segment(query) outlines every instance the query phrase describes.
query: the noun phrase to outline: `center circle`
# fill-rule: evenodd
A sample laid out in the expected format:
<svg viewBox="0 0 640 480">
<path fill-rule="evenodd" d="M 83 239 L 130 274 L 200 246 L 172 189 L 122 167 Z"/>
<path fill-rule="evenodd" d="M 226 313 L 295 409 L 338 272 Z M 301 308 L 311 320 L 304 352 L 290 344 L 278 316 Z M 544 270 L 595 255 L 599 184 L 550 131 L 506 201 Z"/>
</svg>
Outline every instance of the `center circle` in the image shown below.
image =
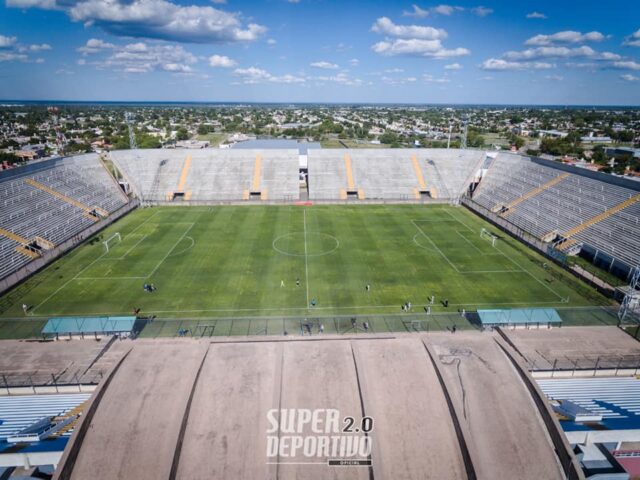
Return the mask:
<svg viewBox="0 0 640 480">
<path fill-rule="evenodd" d="M 313 257 L 327 255 L 332 253 L 339 248 L 339 240 L 335 237 L 326 233 L 316 232 L 293 232 L 275 238 L 272 245 L 273 249 L 284 255 L 304 257 Z"/>
</svg>

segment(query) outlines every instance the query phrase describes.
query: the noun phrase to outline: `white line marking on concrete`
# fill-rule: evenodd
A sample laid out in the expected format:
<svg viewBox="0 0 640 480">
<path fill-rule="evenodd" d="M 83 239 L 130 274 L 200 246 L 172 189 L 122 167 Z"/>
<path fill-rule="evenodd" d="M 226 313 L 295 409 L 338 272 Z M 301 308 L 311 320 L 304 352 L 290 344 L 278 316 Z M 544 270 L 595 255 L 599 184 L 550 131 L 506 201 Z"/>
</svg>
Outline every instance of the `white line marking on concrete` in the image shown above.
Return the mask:
<svg viewBox="0 0 640 480">
<path fill-rule="evenodd" d="M 305 307 L 309 307 L 309 291 L 308 270 L 308 266 L 307 243 L 307 239 L 306 216 L 306 207 L 303 211 L 304 235 L 304 245 L 305 267 L 305 274 L 306 278 L 305 282 L 306 286 L 306 303 Z"/>
</svg>

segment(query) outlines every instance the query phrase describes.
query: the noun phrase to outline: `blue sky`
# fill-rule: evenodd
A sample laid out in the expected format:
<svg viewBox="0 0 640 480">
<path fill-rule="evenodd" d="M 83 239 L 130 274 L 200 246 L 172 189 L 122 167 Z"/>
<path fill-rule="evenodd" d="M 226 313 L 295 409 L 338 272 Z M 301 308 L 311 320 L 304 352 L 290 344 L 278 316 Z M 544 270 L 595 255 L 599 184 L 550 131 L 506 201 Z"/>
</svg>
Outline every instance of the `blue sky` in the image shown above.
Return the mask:
<svg viewBox="0 0 640 480">
<path fill-rule="evenodd" d="M 0 99 L 193 101 L 474 103 L 535 104 L 640 105 L 640 0 L 581 1 L 462 1 L 450 3 L 308 0 L 270 0 L 250 3 L 233 0 L 6 0 L 0 8 Z"/>
</svg>

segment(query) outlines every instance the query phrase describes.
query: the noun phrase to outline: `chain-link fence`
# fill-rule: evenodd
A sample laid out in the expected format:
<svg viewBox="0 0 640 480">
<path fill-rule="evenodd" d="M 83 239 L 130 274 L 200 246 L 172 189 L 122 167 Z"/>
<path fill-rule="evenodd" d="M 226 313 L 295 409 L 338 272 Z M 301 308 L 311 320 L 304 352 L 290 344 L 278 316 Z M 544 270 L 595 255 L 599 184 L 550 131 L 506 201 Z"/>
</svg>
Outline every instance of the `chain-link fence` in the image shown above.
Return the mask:
<svg viewBox="0 0 640 480">
<path fill-rule="evenodd" d="M 428 315 L 424 313 L 409 313 L 397 315 L 362 315 L 287 317 L 204 318 L 168 319 L 156 319 L 148 321 L 143 327 L 139 336 L 148 338 L 165 337 L 197 337 L 269 335 L 303 335 L 334 334 L 357 334 L 399 332 L 421 332 L 436 331 L 476 329 L 480 328 L 475 319 L 476 314 L 469 312 L 463 316 L 459 313 L 436 313 Z"/>
<path fill-rule="evenodd" d="M 43 371 L 0 373 L 0 393 L 4 390 L 19 387 L 29 387 L 34 388 L 47 386 L 56 388 L 77 385 L 97 385 L 107 373 L 107 371 L 92 369 L 86 372 L 77 371 L 71 372 L 65 371 L 59 372 Z"/>
<path fill-rule="evenodd" d="M 633 374 L 640 372 L 640 355 L 626 354 L 624 355 L 585 355 L 575 356 L 567 355 L 547 357 L 538 356 L 538 357 L 527 361 L 528 366 L 530 371 L 549 371 L 553 372 L 560 371 L 574 375 L 582 371 L 590 371 L 595 375 L 597 370 L 611 370 L 614 376 L 620 370 L 633 370 Z"/>
</svg>

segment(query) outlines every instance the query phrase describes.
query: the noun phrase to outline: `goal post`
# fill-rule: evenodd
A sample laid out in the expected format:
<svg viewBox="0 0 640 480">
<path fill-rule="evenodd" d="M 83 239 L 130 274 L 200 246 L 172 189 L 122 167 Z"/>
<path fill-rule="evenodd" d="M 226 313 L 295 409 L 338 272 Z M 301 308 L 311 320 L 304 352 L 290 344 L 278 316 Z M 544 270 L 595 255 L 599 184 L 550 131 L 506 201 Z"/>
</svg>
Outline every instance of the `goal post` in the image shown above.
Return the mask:
<svg viewBox="0 0 640 480">
<path fill-rule="evenodd" d="M 490 232 L 486 229 L 482 228 L 480 233 L 480 237 L 491 242 L 491 243 L 494 248 L 496 244 L 496 240 L 499 238 L 496 235 Z"/>
<path fill-rule="evenodd" d="M 104 246 L 105 250 L 105 253 L 108 253 L 111 245 L 121 242 L 121 236 L 119 232 L 117 232 L 112 235 L 106 240 L 102 242 Z"/>
</svg>

